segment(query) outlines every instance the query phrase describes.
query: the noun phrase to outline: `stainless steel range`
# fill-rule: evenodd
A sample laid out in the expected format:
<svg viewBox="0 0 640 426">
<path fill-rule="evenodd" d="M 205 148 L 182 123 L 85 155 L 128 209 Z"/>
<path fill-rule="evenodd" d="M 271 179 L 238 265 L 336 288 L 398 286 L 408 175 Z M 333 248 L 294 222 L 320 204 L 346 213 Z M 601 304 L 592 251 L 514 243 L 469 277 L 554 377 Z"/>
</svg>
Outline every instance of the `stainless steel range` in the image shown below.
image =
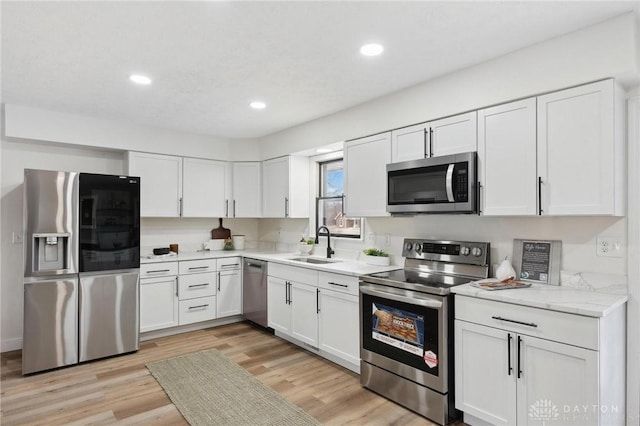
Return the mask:
<svg viewBox="0 0 640 426">
<path fill-rule="evenodd" d="M 450 287 L 488 277 L 490 264 L 490 244 L 481 242 L 443 241 L 413 239 L 405 239 L 403 250 L 405 269 L 360 276 L 360 306 L 361 384 L 370 389 L 440 424 L 446 424 L 458 416 L 454 406 L 453 345 L 453 297 L 450 293 Z"/>
</svg>

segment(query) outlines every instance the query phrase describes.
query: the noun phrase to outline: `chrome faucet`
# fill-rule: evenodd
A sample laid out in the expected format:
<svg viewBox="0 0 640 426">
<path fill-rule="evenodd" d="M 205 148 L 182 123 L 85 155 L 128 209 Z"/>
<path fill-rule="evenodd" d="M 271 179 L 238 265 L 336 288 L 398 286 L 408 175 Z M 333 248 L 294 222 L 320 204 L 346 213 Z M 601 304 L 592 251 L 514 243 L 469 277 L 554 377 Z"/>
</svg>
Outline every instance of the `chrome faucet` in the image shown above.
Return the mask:
<svg viewBox="0 0 640 426">
<path fill-rule="evenodd" d="M 333 249 L 331 248 L 330 243 L 330 239 L 331 235 L 329 229 L 325 226 L 321 226 L 317 229 L 316 233 L 315 244 L 318 244 L 319 240 L 319 233 L 323 228 L 326 230 L 327 234 L 327 258 L 331 258 L 331 255 L 335 253 Z"/>
</svg>

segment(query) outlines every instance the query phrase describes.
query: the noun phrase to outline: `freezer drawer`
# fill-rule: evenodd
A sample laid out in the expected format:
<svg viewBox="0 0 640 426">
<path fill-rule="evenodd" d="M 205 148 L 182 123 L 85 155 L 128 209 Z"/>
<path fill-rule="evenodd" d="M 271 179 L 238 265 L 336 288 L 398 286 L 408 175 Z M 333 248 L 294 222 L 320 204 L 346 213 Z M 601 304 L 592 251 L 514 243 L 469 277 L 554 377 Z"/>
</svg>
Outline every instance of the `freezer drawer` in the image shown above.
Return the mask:
<svg viewBox="0 0 640 426">
<path fill-rule="evenodd" d="M 118 354 L 139 350 L 139 270 L 135 269 L 126 272 L 103 274 L 80 275 L 79 304 L 79 361 L 81 362 Z"/>
<path fill-rule="evenodd" d="M 76 277 L 28 282 L 24 283 L 24 324 L 22 358 L 23 374 L 27 374 L 77 363 L 78 362 L 77 347 L 78 338 L 77 329 L 77 313 L 78 281 Z"/>
</svg>

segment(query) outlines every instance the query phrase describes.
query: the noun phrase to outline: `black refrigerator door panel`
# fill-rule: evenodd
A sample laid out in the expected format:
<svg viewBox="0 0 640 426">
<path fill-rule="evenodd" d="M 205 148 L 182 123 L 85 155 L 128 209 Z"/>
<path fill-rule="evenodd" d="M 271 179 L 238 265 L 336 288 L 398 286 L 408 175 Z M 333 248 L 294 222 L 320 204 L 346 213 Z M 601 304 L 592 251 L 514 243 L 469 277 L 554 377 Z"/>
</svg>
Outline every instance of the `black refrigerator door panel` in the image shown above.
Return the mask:
<svg viewBox="0 0 640 426">
<path fill-rule="evenodd" d="M 118 270 L 139 268 L 140 250 L 140 178 L 136 177 L 80 173 L 79 179 L 79 254 L 80 272 Z"/>
<path fill-rule="evenodd" d="M 23 374 L 27 374 L 78 363 L 77 346 L 78 339 L 77 326 L 77 291 L 78 281 L 77 276 L 29 282 L 24 283 L 24 319 L 22 359 Z"/>
<path fill-rule="evenodd" d="M 81 362 L 118 354 L 139 350 L 139 270 L 115 274 L 85 275 L 80 275 L 79 304 L 79 361 Z"/>
</svg>

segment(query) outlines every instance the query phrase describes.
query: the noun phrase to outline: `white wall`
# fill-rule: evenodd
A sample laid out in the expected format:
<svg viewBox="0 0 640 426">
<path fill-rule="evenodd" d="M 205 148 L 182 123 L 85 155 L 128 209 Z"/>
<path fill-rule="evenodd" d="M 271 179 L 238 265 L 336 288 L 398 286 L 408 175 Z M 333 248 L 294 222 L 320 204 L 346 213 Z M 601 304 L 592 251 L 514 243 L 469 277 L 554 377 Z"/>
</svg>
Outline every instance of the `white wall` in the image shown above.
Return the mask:
<svg viewBox="0 0 640 426">
<path fill-rule="evenodd" d="M 634 14 L 627 14 L 600 24 L 514 52 L 485 63 L 443 76 L 347 110 L 309 122 L 263 138 L 262 155 L 266 159 L 336 142 L 347 140 L 491 105 L 609 77 L 615 77 L 624 82 L 638 84 L 638 56 L 637 23 Z"/>
<path fill-rule="evenodd" d="M 0 311 L 0 351 L 20 349 L 22 337 L 22 313 L 23 295 L 22 278 L 23 244 L 12 244 L 12 232 L 22 233 L 22 192 L 23 174 L 25 168 L 75 171 L 114 174 L 123 174 L 123 155 L 118 152 L 63 147 L 23 141 L 11 142 L 3 138 L 1 147 L 2 153 L 1 184 L 2 182 L 1 199 L 0 227 L 3 237 L 1 243 L 2 256 L 0 260 L 1 265 L 0 298 L 1 302 Z"/>
<path fill-rule="evenodd" d="M 17 105 L 5 105 L 6 136 L 16 138 L 62 143 L 81 146 L 150 152 L 224 160 L 230 160 L 229 141 L 207 136 L 183 133 L 164 129 L 73 114 L 64 113 Z"/>
</svg>

